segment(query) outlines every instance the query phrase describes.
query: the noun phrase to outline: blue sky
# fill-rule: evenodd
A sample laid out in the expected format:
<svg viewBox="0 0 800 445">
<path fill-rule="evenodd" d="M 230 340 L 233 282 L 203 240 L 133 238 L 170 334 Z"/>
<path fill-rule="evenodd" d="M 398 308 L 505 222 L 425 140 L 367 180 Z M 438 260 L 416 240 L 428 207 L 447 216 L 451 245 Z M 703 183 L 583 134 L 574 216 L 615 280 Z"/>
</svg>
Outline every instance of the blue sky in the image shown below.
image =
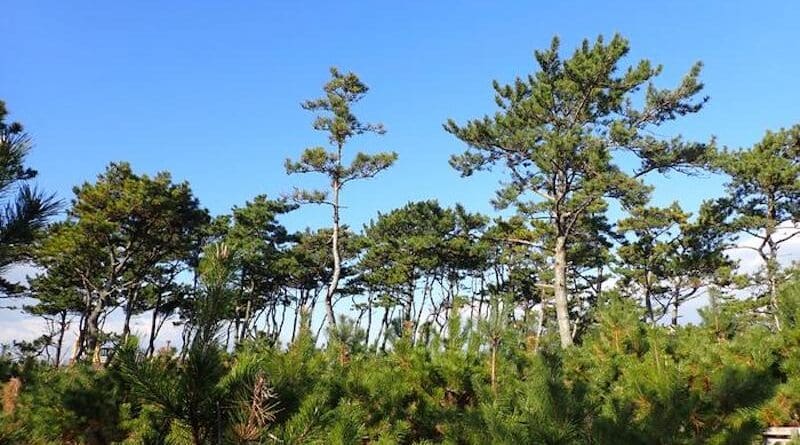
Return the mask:
<svg viewBox="0 0 800 445">
<path fill-rule="evenodd" d="M 446 203 L 461 201 L 474 210 L 488 211 L 496 178 L 486 176 L 461 180 L 446 162 L 449 156 L 464 149 L 460 142 L 440 129 L 449 116 L 461 121 L 493 111 L 491 79 L 510 80 L 533 69 L 532 50 L 546 47 L 553 35 L 559 35 L 569 52 L 585 37 L 620 32 L 632 41 L 631 62 L 643 56 L 665 66 L 660 86 L 672 86 L 694 61 L 703 60 L 706 66 L 703 76 L 711 102 L 701 114 L 682 121 L 675 129 L 687 136 L 703 140 L 715 134 L 724 145 L 745 146 L 759 139 L 765 130 L 800 122 L 800 91 L 797 87 L 800 4 L 793 2 L 669 2 L 648 6 L 641 2 L 354 2 L 156 1 L 117 2 L 7 1 L 0 17 L 5 53 L 0 70 L 0 95 L 11 109 L 12 117 L 25 123 L 37 142 L 29 163 L 40 171 L 39 185 L 68 199 L 72 186 L 97 175 L 110 160 L 129 160 L 138 171 L 170 170 L 176 178 L 189 180 L 203 204 L 217 214 L 261 192 L 276 196 L 295 186 L 317 183 L 309 177 L 286 177 L 282 160 L 298 155 L 304 147 L 325 142 L 310 126 L 312 116 L 298 106 L 302 100 L 318 96 L 331 64 L 357 72 L 373 89 L 356 111 L 366 120 L 383 122 L 389 131 L 385 137 L 356 140 L 351 150 L 392 149 L 401 155 L 397 166 L 374 181 L 346 190 L 346 220 L 357 227 L 377 213 L 413 200 L 436 197 Z M 720 194 L 719 179 L 653 178 L 658 203 L 678 199 L 691 210 L 704 197 Z M 286 220 L 297 228 L 325 223 L 325 210 L 306 209 Z"/>
<path fill-rule="evenodd" d="M 190 181 L 197 196 L 214 213 L 221 213 L 261 192 L 275 197 L 295 186 L 320 184 L 309 177 L 285 176 L 283 159 L 297 156 L 304 147 L 324 143 L 324 137 L 311 129 L 312 116 L 298 106 L 302 100 L 317 97 L 332 65 L 357 72 L 373 89 L 356 111 L 366 121 L 382 121 L 388 129 L 387 136 L 357 139 L 349 150 L 396 150 L 400 156 L 398 165 L 370 183 L 355 184 L 345 192 L 345 221 L 358 227 L 381 210 L 389 210 L 411 200 L 437 198 L 444 203 L 462 202 L 470 209 L 487 212 L 497 178 L 488 175 L 463 180 L 447 165 L 448 156 L 463 150 L 463 145 L 440 127 L 449 116 L 460 121 L 494 111 L 491 80 L 509 81 L 534 69 L 532 50 L 547 47 L 554 34 L 561 37 L 564 50 L 570 52 L 583 39 L 620 32 L 632 41 L 631 63 L 643 57 L 665 66 L 659 86 L 672 86 L 697 59 L 706 63 L 703 78 L 712 102 L 699 114 L 664 132 L 704 140 L 715 134 L 722 144 L 738 147 L 755 143 L 765 131 L 800 122 L 800 90 L 797 86 L 800 3 L 788 1 L 557 2 L 423 1 L 384 2 L 128 1 L 103 2 L 14 0 L 4 2 L 0 23 L 5 48 L 0 68 L 0 97 L 6 101 L 14 118 L 24 123 L 37 142 L 29 163 L 40 171 L 39 186 L 69 200 L 72 186 L 95 177 L 109 161 L 127 160 L 140 172 L 171 171 L 176 179 Z M 659 205 L 678 200 L 688 209 L 695 209 L 701 199 L 720 195 L 720 178 L 652 177 Z M 327 209 L 302 209 L 284 220 L 293 229 L 326 224 Z"/>
</svg>

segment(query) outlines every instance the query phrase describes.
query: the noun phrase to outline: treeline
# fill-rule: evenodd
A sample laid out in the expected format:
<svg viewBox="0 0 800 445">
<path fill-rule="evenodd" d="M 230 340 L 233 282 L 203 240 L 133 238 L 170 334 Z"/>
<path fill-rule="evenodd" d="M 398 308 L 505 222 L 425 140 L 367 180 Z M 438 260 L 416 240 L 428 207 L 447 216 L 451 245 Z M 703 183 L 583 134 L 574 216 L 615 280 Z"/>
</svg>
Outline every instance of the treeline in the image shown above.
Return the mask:
<svg viewBox="0 0 800 445">
<path fill-rule="evenodd" d="M 46 225 L 56 206 L 54 199 L 23 186 L 0 221 L 0 266 L 28 262 L 43 271 L 23 285 L 4 282 L 5 295 L 45 320 L 49 331 L 34 341 L 19 341 L 6 350 L 4 426 L 0 435 L 12 443 L 151 443 L 423 443 L 750 443 L 764 425 L 795 424 L 800 414 L 794 349 L 797 341 L 797 276 L 780 249 L 800 234 L 800 126 L 769 132 L 754 146 L 735 150 L 661 134 L 704 107 L 699 63 L 673 89 L 654 86 L 662 68 L 645 60 L 623 67 L 629 43 L 619 36 L 584 43 L 565 59 L 557 42 L 534 55 L 539 69 L 506 85 L 494 82 L 497 111 L 462 124 L 449 120 L 443 128 L 468 145 L 465 153 L 451 157 L 451 165 L 465 176 L 496 167 L 507 173 L 492 203 L 508 217 L 483 215 L 431 201 L 414 202 L 378 215 L 359 231 L 347 225 L 343 207 L 349 182 L 373 178 L 396 162 L 397 153 L 350 153 L 351 139 L 365 133 L 384 133 L 383 125 L 361 122 L 352 111 L 369 89 L 355 74 L 332 69 L 322 97 L 301 104 L 316 116 L 312 127 L 328 135 L 329 147 L 311 147 L 285 165 L 288 174 L 315 173 L 327 178 L 328 190 L 298 189 L 282 199 L 259 195 L 223 216 L 209 216 L 187 183 L 174 183 L 167 172 L 150 176 L 136 173 L 127 163 L 113 163 L 93 182 L 78 186 L 62 220 Z M 724 197 L 705 200 L 695 215 L 675 204 L 653 207 L 646 176 L 666 173 L 677 175 L 720 174 L 727 178 Z M 32 140 L 17 123 L 7 124 L 4 107 L 1 122 L 5 189 L 27 182 L 35 173 L 22 165 Z M 308 204 L 327 206 L 332 212 L 328 228 L 295 232 L 280 223 L 282 216 Z M 741 270 L 730 254 L 735 248 L 748 250 L 761 261 L 757 271 Z M 707 299 L 696 326 L 680 323 L 688 300 Z M 181 327 L 182 342 L 159 350 L 158 337 L 167 323 Z M 131 327 L 136 319 L 146 319 L 147 332 L 137 341 Z M 607 209 L 616 202 L 625 215 L 613 221 Z M 121 330 L 107 328 L 106 323 L 121 312 Z"/>
</svg>

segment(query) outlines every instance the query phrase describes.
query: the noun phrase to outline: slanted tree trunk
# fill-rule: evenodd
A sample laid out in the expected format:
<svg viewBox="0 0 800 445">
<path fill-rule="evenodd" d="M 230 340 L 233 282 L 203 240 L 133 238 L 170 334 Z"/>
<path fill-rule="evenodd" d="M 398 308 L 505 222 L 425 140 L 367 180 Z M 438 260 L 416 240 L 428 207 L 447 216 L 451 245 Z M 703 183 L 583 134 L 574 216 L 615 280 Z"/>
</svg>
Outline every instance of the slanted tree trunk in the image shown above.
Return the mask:
<svg viewBox="0 0 800 445">
<path fill-rule="evenodd" d="M 387 306 L 385 310 L 384 316 L 382 321 L 382 325 L 381 329 L 383 334 L 382 341 L 380 348 L 381 352 L 386 350 L 386 345 L 388 337 L 389 326 L 390 312 L 390 308 Z M 380 340 L 380 332 L 378 338 Z"/>
<path fill-rule="evenodd" d="M 328 325 L 331 329 L 331 333 L 336 327 L 336 322 L 333 304 L 333 297 L 338 289 L 338 285 L 341 273 L 341 262 L 339 246 L 340 218 L 339 194 L 341 186 L 338 178 L 334 178 L 332 182 L 332 204 L 333 212 L 332 243 L 331 249 L 333 260 L 333 270 L 330 282 L 325 295 L 325 306 Z M 341 144 L 339 147 L 339 161 L 341 164 Z"/>
<path fill-rule="evenodd" d="M 497 379 L 496 375 L 497 361 L 497 351 L 499 342 L 499 338 L 492 338 L 491 354 L 490 375 L 492 392 L 496 397 L 497 393 Z"/>
<path fill-rule="evenodd" d="M 675 289 L 673 296 L 672 307 L 671 326 L 676 327 L 678 326 L 679 308 L 681 302 L 680 299 L 680 289 Z"/>
<path fill-rule="evenodd" d="M 538 352 L 541 344 L 541 340 L 543 333 L 544 329 L 545 309 L 545 302 L 543 299 L 539 304 L 539 310 L 537 311 L 536 332 L 536 342 L 534 348 L 534 352 Z"/>
<path fill-rule="evenodd" d="M 765 236 L 759 250 L 761 254 L 762 259 L 765 263 L 765 269 L 771 310 L 776 329 L 781 332 L 781 325 L 778 310 L 778 297 L 777 293 L 778 289 L 777 278 L 779 266 L 777 259 L 777 246 L 773 237 L 777 231 L 777 225 L 776 206 L 774 197 L 769 196 L 767 203 L 767 223 L 765 229 Z"/>
<path fill-rule="evenodd" d="M 86 319 L 85 328 L 85 351 L 89 351 L 94 354 L 97 354 L 97 349 L 100 345 L 99 336 L 100 338 L 100 329 L 99 324 L 102 313 L 105 308 L 105 303 L 107 295 L 104 291 L 97 300 L 91 311 Z"/>
<path fill-rule="evenodd" d="M 241 326 L 241 331 L 238 335 L 237 343 L 241 342 L 247 337 L 250 323 L 250 320 L 252 316 L 252 293 L 248 292 L 248 299 L 245 306 L 245 311 Z"/>
<path fill-rule="evenodd" d="M 365 339 L 365 347 L 369 349 L 370 340 L 370 336 L 372 325 L 373 306 L 372 302 L 372 298 L 368 294 L 367 305 L 368 305 L 367 310 L 367 325 Z"/>
<path fill-rule="evenodd" d="M 79 324 L 79 328 L 73 345 L 72 353 L 69 364 L 75 364 L 80 357 L 82 353 L 84 346 L 85 330 L 83 317 Z"/>
<path fill-rule="evenodd" d="M 422 320 L 422 316 L 424 311 L 425 305 L 429 291 L 432 292 L 432 283 L 431 285 L 428 278 L 424 284 L 422 297 L 419 309 L 415 317 L 411 331 L 411 340 L 412 344 L 415 344 L 418 330 Z M 431 300 L 433 304 L 433 298 L 431 294 Z"/>
<path fill-rule="evenodd" d="M 280 335 L 283 330 L 286 318 L 286 314 L 288 303 L 283 305 L 281 313 L 281 318 L 275 335 L 275 339 L 277 342 L 277 340 L 280 336 Z"/>
<path fill-rule="evenodd" d="M 652 301 L 651 290 L 650 292 L 649 276 L 646 276 L 645 281 L 644 295 L 644 299 L 647 317 L 650 319 L 650 323 L 654 325 L 655 323 L 655 315 L 653 306 Z M 649 271 L 645 273 L 649 275 Z"/>
<path fill-rule="evenodd" d="M 124 311 L 124 320 L 122 336 L 123 341 L 129 337 L 130 333 L 130 324 L 133 313 L 138 297 L 138 291 L 133 291 L 127 299 Z"/>
<path fill-rule="evenodd" d="M 151 323 L 147 355 L 152 356 L 155 350 L 156 330 L 158 314 L 160 310 L 163 296 L 161 292 L 159 292 L 156 300 L 151 319 Z"/>
<path fill-rule="evenodd" d="M 298 301 L 294 311 L 294 318 L 292 326 L 291 342 L 294 342 L 296 337 L 297 331 L 298 326 L 301 312 L 303 307 L 305 307 L 305 303 L 301 297 Z M 302 296 L 302 291 L 301 294 Z"/>
<path fill-rule="evenodd" d="M 60 367 L 65 332 L 68 327 L 67 316 L 68 315 L 66 311 L 64 311 L 60 314 L 59 327 L 59 331 L 58 338 L 56 344 L 56 348 L 55 359 L 54 364 L 56 368 Z"/>
</svg>

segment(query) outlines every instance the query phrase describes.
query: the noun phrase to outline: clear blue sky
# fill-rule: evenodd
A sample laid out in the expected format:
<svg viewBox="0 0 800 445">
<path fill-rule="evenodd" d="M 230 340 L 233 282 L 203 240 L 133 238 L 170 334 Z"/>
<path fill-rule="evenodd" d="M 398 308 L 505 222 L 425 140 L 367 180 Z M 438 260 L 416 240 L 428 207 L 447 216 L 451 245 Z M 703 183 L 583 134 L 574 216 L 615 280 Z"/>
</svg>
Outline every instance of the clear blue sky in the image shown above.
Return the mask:
<svg viewBox="0 0 800 445">
<path fill-rule="evenodd" d="M 490 80 L 507 81 L 533 70 L 532 50 L 545 47 L 557 33 L 568 52 L 583 38 L 620 32 L 632 41 L 631 62 L 643 56 L 666 67 L 659 85 L 671 87 L 696 59 L 706 62 L 703 77 L 712 102 L 700 115 L 684 120 L 676 129 L 690 138 L 706 139 L 715 134 L 724 145 L 745 146 L 759 139 L 764 131 L 800 122 L 800 47 L 800 2 L 724 2 L 670 1 L 655 5 L 639 2 L 491 2 L 403 1 L 399 2 L 125 1 L 101 2 L 22 0 L 4 2 L 0 19 L 4 52 L 0 65 L 0 98 L 6 100 L 14 118 L 24 123 L 37 141 L 29 163 L 40 171 L 39 186 L 68 200 L 73 185 L 93 178 L 109 161 L 128 160 L 139 171 L 170 170 L 177 179 L 190 181 L 202 203 L 217 214 L 262 192 L 275 197 L 294 186 L 316 183 L 309 178 L 284 175 L 283 160 L 325 140 L 309 127 L 313 116 L 299 108 L 299 101 L 318 96 L 331 64 L 357 72 L 373 90 L 356 111 L 367 121 L 382 121 L 390 131 L 385 137 L 357 140 L 351 150 L 392 149 L 401 155 L 397 166 L 379 178 L 345 191 L 346 221 L 358 227 L 380 210 L 388 210 L 409 201 L 436 197 L 446 204 L 461 201 L 474 210 L 489 211 L 495 177 L 461 178 L 446 164 L 450 154 L 462 151 L 464 146 L 440 128 L 449 116 L 461 121 L 494 111 Z M 693 210 L 701 198 L 720 194 L 718 178 L 688 179 L 678 176 L 654 179 L 659 204 L 677 199 Z M 299 210 L 285 222 L 293 229 L 324 224 L 325 210 Z"/>
</svg>

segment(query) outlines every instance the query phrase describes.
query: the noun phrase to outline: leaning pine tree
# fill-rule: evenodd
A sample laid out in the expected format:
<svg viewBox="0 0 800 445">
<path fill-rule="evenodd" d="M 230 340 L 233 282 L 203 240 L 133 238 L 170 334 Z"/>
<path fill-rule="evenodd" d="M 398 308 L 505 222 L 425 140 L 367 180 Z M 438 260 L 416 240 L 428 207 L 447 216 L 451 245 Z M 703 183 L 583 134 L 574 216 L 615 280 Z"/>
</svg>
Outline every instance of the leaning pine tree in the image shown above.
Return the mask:
<svg viewBox="0 0 800 445">
<path fill-rule="evenodd" d="M 302 104 L 303 109 L 321 113 L 314 122 L 314 129 L 328 133 L 329 141 L 334 150 L 329 151 L 322 147 L 306 148 L 298 161 L 286 160 L 286 173 L 321 173 L 330 179 L 330 191 L 296 189 L 293 198 L 299 203 L 326 204 L 332 208 L 332 224 L 331 251 L 333 259 L 333 270 L 325 297 L 325 303 L 327 322 L 332 329 L 336 323 L 333 307 L 333 298 L 338 289 L 342 266 L 340 244 L 341 225 L 340 218 L 340 193 L 344 185 L 354 180 L 370 178 L 391 166 L 397 158 L 397 153 L 387 152 L 370 155 L 359 152 L 347 166 L 343 159 L 343 150 L 348 141 L 354 136 L 366 133 L 384 134 L 385 130 L 381 124 L 370 124 L 361 122 L 351 111 L 351 106 L 362 99 L 368 91 L 368 87 L 353 73 L 341 73 L 337 68 L 331 68 L 331 78 L 324 86 L 325 97 L 307 101 Z"/>
<path fill-rule="evenodd" d="M 681 116 L 699 111 L 708 98 L 697 97 L 703 86 L 698 79 L 702 64 L 695 64 L 676 89 L 664 90 L 655 88 L 651 82 L 663 69 L 644 60 L 624 70 L 618 66 L 629 50 L 628 41 L 617 34 L 608 44 L 601 37 L 593 44 L 585 40 L 569 59 L 562 60 L 559 54 L 559 40 L 554 38 L 550 49 L 534 53 L 540 70 L 506 86 L 494 81 L 498 113 L 460 125 L 449 119 L 444 128 L 470 146 L 465 153 L 451 157 L 451 165 L 465 176 L 499 163 L 505 166 L 511 176 L 498 193 L 497 206 L 503 207 L 513 204 L 523 213 L 530 216 L 542 239 L 542 246 L 552 251 L 554 279 L 552 283 L 560 338 L 563 348 L 572 344 L 568 287 L 571 243 L 580 236 L 582 223 L 589 215 L 605 211 L 607 198 L 617 199 L 626 207 L 645 203 L 650 190 L 640 178 L 651 171 L 687 170 L 703 158 L 709 148 L 708 144 L 684 142 L 679 136 L 665 141 L 654 136 L 652 129 Z M 641 160 L 635 169 L 626 172 L 613 156 L 618 151 L 628 151 Z M 644 96 L 641 100 L 636 94 L 644 87 Z"/>
</svg>

